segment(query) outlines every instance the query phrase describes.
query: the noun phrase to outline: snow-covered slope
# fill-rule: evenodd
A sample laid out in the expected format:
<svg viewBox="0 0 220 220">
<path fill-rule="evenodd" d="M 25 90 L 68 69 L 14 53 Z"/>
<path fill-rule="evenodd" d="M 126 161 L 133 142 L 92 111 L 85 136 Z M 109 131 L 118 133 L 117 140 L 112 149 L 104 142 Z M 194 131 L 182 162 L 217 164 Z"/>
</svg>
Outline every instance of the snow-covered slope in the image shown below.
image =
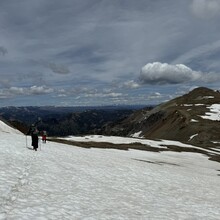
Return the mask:
<svg viewBox="0 0 220 220">
<path fill-rule="evenodd" d="M 0 119 L 0 132 L 3 132 L 13 134 L 21 134 L 21 132 L 13 128 L 6 124 L 2 121 Z"/>
<path fill-rule="evenodd" d="M 21 220 L 76 219 L 101 220 L 119 219 L 144 220 L 142 219 L 161 220 L 179 219 L 208 220 L 220 219 L 220 202 L 219 198 L 220 192 L 220 164 L 209 160 L 202 154 L 166 152 L 161 153 L 132 150 L 128 151 L 97 149 L 87 149 L 50 142 L 42 145 L 38 152 L 26 148 L 26 137 L 20 134 L 4 132 L 1 126 L 0 137 L 0 220 Z M 28 136 L 28 146 L 30 146 L 30 140 Z"/>
</svg>

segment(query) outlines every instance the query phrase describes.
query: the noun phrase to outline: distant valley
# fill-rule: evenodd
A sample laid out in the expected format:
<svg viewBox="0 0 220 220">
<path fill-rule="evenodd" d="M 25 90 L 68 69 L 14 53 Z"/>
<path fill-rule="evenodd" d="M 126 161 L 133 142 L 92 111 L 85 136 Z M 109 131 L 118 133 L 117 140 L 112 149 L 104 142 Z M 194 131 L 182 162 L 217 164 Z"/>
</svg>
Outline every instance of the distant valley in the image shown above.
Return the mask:
<svg viewBox="0 0 220 220">
<path fill-rule="evenodd" d="M 79 106 L 73 107 L 56 107 L 52 106 L 36 107 L 32 106 L 24 107 L 8 107 L 0 108 L 0 117 L 5 121 L 12 125 L 24 133 L 26 133 L 30 125 L 38 120 L 39 116 L 42 120 L 38 126 L 39 130 L 46 130 L 50 136 L 56 136 L 79 135 L 83 135 L 91 133 L 98 133 L 102 132 L 103 128 L 102 127 L 107 125 L 116 123 L 121 121 L 137 110 L 145 107 L 146 106 L 140 105 L 135 105 L 133 106 L 89 106 L 83 107 Z M 148 107 L 147 108 L 151 109 L 154 107 Z"/>
<path fill-rule="evenodd" d="M 157 106 L 115 106 L 93 107 L 16 107 L 0 108 L 0 114 L 3 119 L 25 133 L 29 125 L 41 117 L 42 121 L 39 125 L 39 130 L 46 130 L 50 136 L 57 136 L 59 137 L 71 135 L 79 135 L 96 134 L 112 136 L 118 136 L 144 138 L 156 140 L 164 139 L 178 141 L 188 144 L 205 148 L 219 148 L 220 142 L 220 92 L 206 88 L 200 87 L 184 95 Z"/>
</svg>

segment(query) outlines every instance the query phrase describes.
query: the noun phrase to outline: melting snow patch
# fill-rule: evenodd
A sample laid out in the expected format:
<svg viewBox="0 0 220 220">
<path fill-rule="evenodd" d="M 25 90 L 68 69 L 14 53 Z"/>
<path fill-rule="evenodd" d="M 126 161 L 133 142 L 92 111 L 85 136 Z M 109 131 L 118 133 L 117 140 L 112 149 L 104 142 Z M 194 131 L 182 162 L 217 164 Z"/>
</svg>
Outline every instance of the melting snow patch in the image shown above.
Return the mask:
<svg viewBox="0 0 220 220">
<path fill-rule="evenodd" d="M 195 134 L 191 136 L 188 141 L 192 140 L 194 137 L 198 135 L 199 134 Z"/>
<path fill-rule="evenodd" d="M 100 142 L 106 142 L 116 144 L 126 144 L 139 143 L 147 145 L 152 147 L 161 148 L 166 148 L 166 146 L 176 146 L 186 148 L 192 148 L 201 150 L 205 152 L 213 153 L 213 151 L 208 150 L 198 147 L 189 144 L 185 144 L 177 141 L 167 140 L 152 140 L 146 139 L 130 138 L 126 137 L 110 136 L 102 136 L 102 139 L 98 138 L 97 139 L 98 135 L 90 135 L 86 136 L 80 136 L 82 137 L 76 136 L 70 136 L 63 138 L 59 138 L 62 139 L 72 141 L 89 142 L 87 141 Z"/>
<path fill-rule="evenodd" d="M 192 119 L 191 118 L 191 122 L 198 122 L 198 120 Z"/>
<path fill-rule="evenodd" d="M 210 112 L 206 112 L 206 115 L 202 116 L 201 117 L 205 119 L 214 120 L 215 120 L 219 121 L 220 119 L 220 104 L 214 104 L 208 107 L 210 110 Z"/>
<path fill-rule="evenodd" d="M 184 104 L 183 106 L 189 107 L 193 106 L 193 104 Z"/>
<path fill-rule="evenodd" d="M 203 99 L 210 99 L 214 98 L 214 96 L 204 96 Z"/>
<path fill-rule="evenodd" d="M 137 132 L 131 135 L 131 137 L 138 138 L 143 138 L 143 137 L 139 135 L 141 135 L 142 131 L 138 131 L 140 132 Z"/>
</svg>

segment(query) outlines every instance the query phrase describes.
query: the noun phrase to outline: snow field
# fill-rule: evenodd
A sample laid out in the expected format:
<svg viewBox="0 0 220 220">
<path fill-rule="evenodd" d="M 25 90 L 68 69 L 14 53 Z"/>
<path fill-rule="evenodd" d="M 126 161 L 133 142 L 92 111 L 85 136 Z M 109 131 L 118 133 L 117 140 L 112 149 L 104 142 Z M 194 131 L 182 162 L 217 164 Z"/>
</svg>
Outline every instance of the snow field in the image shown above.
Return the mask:
<svg viewBox="0 0 220 220">
<path fill-rule="evenodd" d="M 205 112 L 207 113 L 203 116 L 201 116 L 202 118 L 211 120 L 215 120 L 220 121 L 220 104 L 213 104 L 207 108 L 211 109 L 210 110 L 210 112 Z"/>
<path fill-rule="evenodd" d="M 26 220 L 35 219 L 39 220 L 58 219 L 81 219 L 92 220 L 129 219 L 134 220 L 151 219 L 160 220 L 181 219 L 218 220 L 220 215 L 220 188 L 219 163 L 208 160 L 206 156 L 200 154 L 168 152 L 158 153 L 132 150 L 124 151 L 109 149 L 87 149 L 50 142 L 41 145 L 42 149 L 36 152 L 25 147 L 25 135 L 0 133 L 0 220 Z M 31 140 L 28 136 L 28 147 Z"/>
<path fill-rule="evenodd" d="M 116 144 L 124 144 L 139 143 L 160 149 L 161 148 L 168 148 L 165 146 L 176 146 L 184 148 L 192 148 L 204 151 L 205 152 L 216 154 L 216 151 L 206 149 L 199 147 L 194 146 L 189 144 L 185 144 L 178 141 L 166 140 L 161 139 L 156 141 L 157 140 L 144 139 L 128 137 L 107 136 L 97 135 L 88 135 L 86 136 L 70 136 L 58 139 L 62 139 L 70 141 L 87 142 L 106 142 Z M 189 138 L 193 138 L 196 134 L 191 137 Z"/>
</svg>

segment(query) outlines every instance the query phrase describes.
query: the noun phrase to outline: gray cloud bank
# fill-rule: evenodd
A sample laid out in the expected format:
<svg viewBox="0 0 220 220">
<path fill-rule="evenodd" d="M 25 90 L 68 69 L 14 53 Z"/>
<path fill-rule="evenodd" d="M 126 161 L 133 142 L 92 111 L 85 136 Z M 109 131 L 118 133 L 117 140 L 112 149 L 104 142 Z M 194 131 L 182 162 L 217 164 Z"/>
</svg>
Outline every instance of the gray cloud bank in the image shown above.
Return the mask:
<svg viewBox="0 0 220 220">
<path fill-rule="evenodd" d="M 54 102 L 64 102 L 70 105 L 74 103 L 79 104 L 108 102 L 107 97 L 111 103 L 138 102 L 146 102 L 146 97 L 161 98 L 168 97 L 169 90 L 166 85 L 176 86 L 176 88 L 189 83 L 198 85 L 201 83 L 206 86 L 218 85 L 220 66 L 219 58 L 220 54 L 220 31 L 219 27 L 220 5 L 220 0 L 119 0 L 115 1 L 105 0 L 24 0 L 18 1 L 9 0 L 0 2 L 0 72 L 1 76 L 0 85 L 2 97 L 6 95 L 21 96 L 31 96 L 34 100 L 28 99 L 34 104 L 39 95 L 46 95 L 46 99 L 55 97 Z M 89 91 L 82 91 L 71 93 L 71 89 L 77 90 L 77 88 L 87 88 Z M 109 93 L 103 92 L 105 88 L 109 89 Z M 80 100 L 83 96 L 86 100 Z M 20 101 L 20 105 L 26 104 Z M 60 95 L 58 91 L 63 91 Z"/>
<path fill-rule="evenodd" d="M 220 1 L 218 0 L 193 0 L 191 6 L 192 11 L 196 17 L 197 16 L 199 18 L 204 18 L 204 19 L 208 18 L 209 19 L 218 16 L 220 16 Z"/>
<path fill-rule="evenodd" d="M 32 86 L 28 88 L 16 87 L 11 87 L 7 89 L 0 89 L 0 98 L 8 98 L 16 96 L 21 96 L 28 95 L 26 96 L 35 95 L 39 95 L 48 94 L 53 92 L 53 89 L 43 85 L 44 86 Z"/>
</svg>

